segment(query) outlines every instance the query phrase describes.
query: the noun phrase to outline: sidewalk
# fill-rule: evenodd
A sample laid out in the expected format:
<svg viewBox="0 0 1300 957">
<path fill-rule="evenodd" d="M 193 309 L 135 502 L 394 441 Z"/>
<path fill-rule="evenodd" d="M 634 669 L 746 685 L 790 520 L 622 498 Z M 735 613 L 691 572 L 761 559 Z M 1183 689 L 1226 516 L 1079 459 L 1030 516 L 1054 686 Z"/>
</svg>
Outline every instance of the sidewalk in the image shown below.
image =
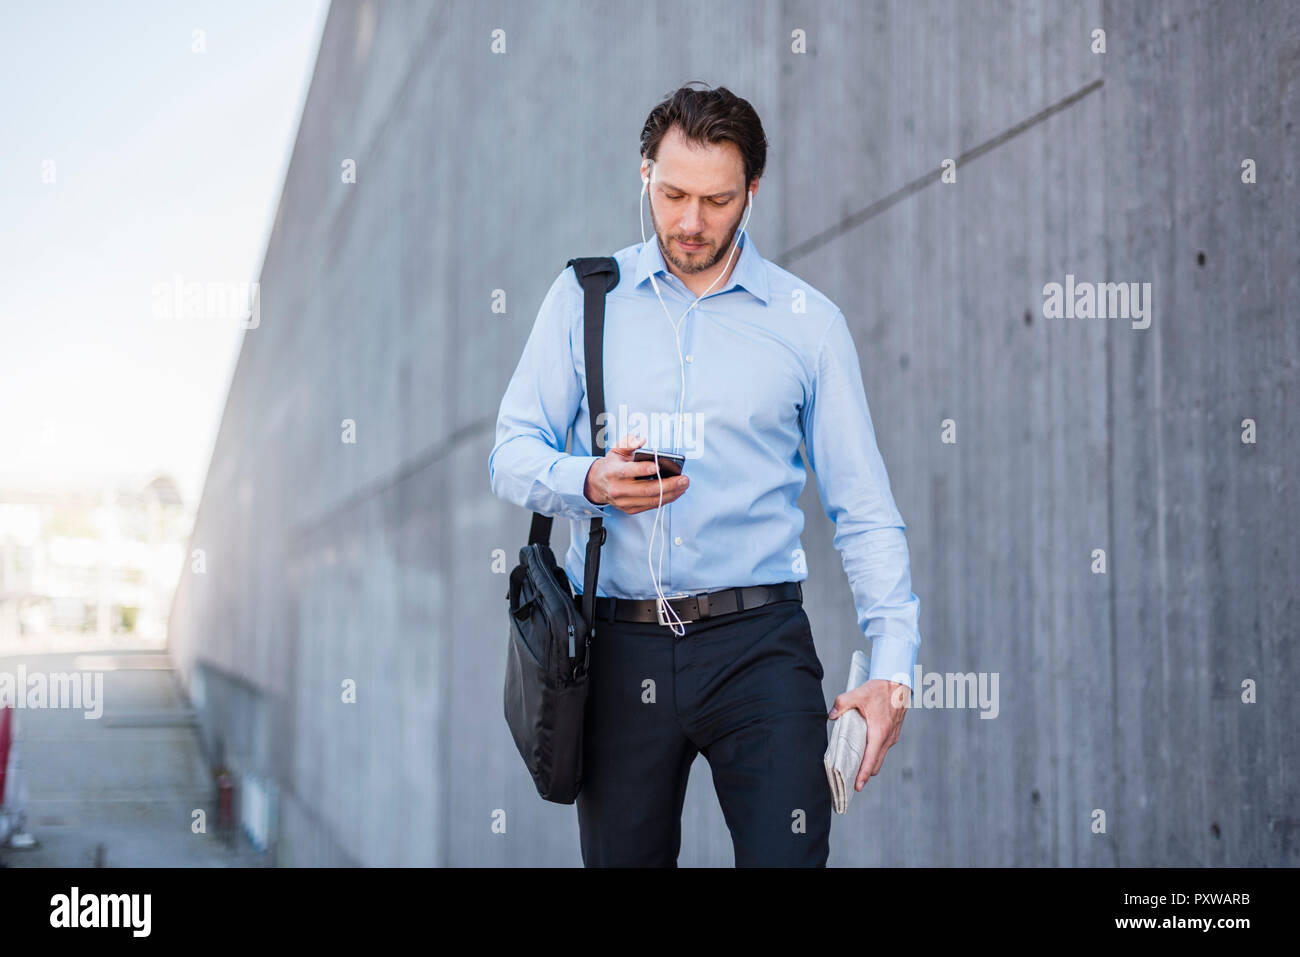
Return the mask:
<svg viewBox="0 0 1300 957">
<path fill-rule="evenodd" d="M 19 755 L 27 792 L 26 829 L 40 844 L 30 850 L 0 849 L 0 862 L 9 867 L 218 867 L 267 866 L 267 860 L 237 835 L 232 849 L 217 838 L 215 788 L 203 758 L 198 732 L 186 701 L 178 694 L 168 660 L 151 650 L 146 652 L 115 651 L 0 658 L 0 671 L 16 675 L 21 664 L 28 673 L 102 672 L 102 717 L 87 720 L 84 710 L 49 708 L 17 708 Z M 195 809 L 205 811 L 207 834 L 191 832 Z"/>
</svg>

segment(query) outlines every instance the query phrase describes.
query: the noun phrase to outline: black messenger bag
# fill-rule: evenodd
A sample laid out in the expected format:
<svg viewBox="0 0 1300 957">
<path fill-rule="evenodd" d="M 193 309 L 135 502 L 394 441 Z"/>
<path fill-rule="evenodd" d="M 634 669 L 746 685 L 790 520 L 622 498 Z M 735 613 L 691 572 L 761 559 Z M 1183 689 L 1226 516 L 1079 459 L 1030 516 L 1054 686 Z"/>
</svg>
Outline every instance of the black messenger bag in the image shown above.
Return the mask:
<svg viewBox="0 0 1300 957">
<path fill-rule="evenodd" d="M 504 714 L 514 740 L 543 800 L 572 805 L 581 789 L 584 722 L 591 648 L 595 632 L 594 602 L 599 569 L 599 553 L 607 535 L 601 517 L 592 518 L 586 551 L 582 611 L 577 610 L 567 574 L 558 565 L 549 543 L 553 518 L 534 512 L 527 545 L 520 550 L 520 563 L 510 572 L 508 593 L 510 626 L 504 689 Z M 606 293 L 619 283 L 619 269 L 611 256 L 569 260 L 584 290 L 584 343 L 593 455 L 604 456 L 607 448 L 598 439 L 598 425 L 604 411 L 603 372 L 603 331 Z"/>
</svg>

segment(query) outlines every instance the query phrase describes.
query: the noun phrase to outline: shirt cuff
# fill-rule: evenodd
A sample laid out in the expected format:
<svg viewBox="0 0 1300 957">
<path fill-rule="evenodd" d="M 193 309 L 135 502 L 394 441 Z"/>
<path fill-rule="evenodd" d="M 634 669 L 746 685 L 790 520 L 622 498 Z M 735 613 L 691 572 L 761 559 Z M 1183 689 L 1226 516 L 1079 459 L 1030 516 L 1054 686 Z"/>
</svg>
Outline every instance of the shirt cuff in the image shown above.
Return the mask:
<svg viewBox="0 0 1300 957">
<path fill-rule="evenodd" d="M 883 679 L 901 683 L 916 691 L 912 686 L 918 651 L 916 644 L 901 638 L 880 635 L 871 639 L 872 649 L 868 680 Z"/>
<path fill-rule="evenodd" d="M 587 475 L 592 465 L 600 457 L 571 455 L 557 462 L 553 468 L 555 483 L 559 495 L 572 516 L 604 516 L 608 510 L 608 505 L 598 505 L 588 500 L 583 491 Z"/>
</svg>

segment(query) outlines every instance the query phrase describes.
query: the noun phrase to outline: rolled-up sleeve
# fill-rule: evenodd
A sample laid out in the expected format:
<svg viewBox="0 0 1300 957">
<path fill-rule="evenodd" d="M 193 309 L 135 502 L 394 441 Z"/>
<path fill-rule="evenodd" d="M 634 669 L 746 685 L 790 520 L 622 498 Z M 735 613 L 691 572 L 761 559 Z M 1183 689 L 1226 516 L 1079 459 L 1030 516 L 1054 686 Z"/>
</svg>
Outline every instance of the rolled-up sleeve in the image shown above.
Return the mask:
<svg viewBox="0 0 1300 957">
<path fill-rule="evenodd" d="M 566 268 L 552 285 L 544 299 L 521 356 L 501 402 L 496 425 L 495 443 L 489 457 L 489 481 L 493 493 L 509 502 L 544 515 L 581 519 L 606 514 L 609 506 L 592 504 L 583 493 L 587 474 L 597 457 L 565 454 L 565 437 L 580 408 L 584 388 L 573 362 L 573 332 L 582 313 L 583 295 L 571 268 Z"/>
<path fill-rule="evenodd" d="M 855 345 L 842 312 L 837 310 L 822 338 L 817 357 L 812 394 L 801 414 L 805 445 L 826 514 L 835 524 L 834 541 L 854 595 L 858 626 L 872 645 L 869 679 L 883 678 L 911 686 L 919 648 L 919 600 L 911 589 L 909 553 L 905 535 L 905 525 L 893 499 L 886 468 L 876 442 Z"/>
</svg>

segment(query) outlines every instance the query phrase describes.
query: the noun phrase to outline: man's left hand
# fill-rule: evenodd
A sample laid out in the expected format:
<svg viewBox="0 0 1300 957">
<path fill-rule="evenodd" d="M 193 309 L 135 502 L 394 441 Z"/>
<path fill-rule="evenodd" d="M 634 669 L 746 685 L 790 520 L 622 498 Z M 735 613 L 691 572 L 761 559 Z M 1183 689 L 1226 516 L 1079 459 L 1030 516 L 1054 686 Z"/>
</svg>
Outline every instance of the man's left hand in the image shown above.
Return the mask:
<svg viewBox="0 0 1300 957">
<path fill-rule="evenodd" d="M 837 695 L 827 720 L 832 720 L 850 709 L 857 709 L 867 722 L 867 745 L 855 784 L 855 791 L 861 791 L 869 779 L 880 771 L 886 752 L 899 740 L 901 725 L 909 703 L 911 690 L 907 685 L 883 679 L 873 679 L 854 689 Z"/>
</svg>

